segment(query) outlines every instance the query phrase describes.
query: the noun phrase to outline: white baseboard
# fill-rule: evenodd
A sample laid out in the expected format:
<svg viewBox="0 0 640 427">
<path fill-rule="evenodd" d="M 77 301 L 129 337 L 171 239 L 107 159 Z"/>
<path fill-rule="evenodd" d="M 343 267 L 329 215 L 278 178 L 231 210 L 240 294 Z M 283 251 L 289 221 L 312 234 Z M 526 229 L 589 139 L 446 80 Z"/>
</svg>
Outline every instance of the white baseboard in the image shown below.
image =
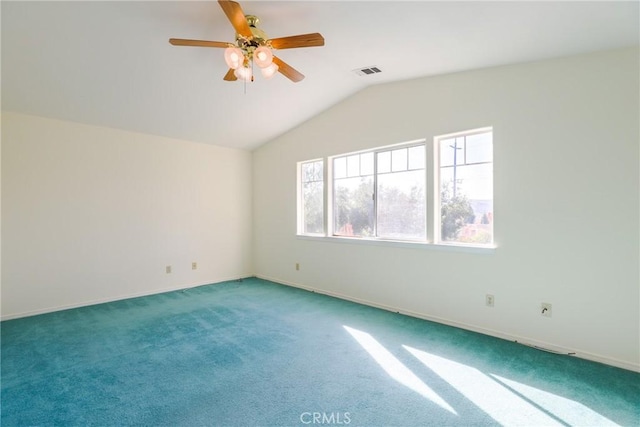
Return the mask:
<svg viewBox="0 0 640 427">
<path fill-rule="evenodd" d="M 284 285 L 301 289 L 349 301 L 430 321 L 484 334 L 490 336 L 516 342 L 543 350 L 557 353 L 570 355 L 588 360 L 605 364 L 640 373 L 640 365 L 570 348 L 560 346 L 526 337 L 507 334 L 499 331 L 459 322 L 448 319 L 403 309 L 334 292 L 327 291 L 293 282 L 257 274 L 256 277 Z M 200 286 L 237 280 L 241 277 L 231 277 L 229 278 L 222 278 L 209 282 L 175 286 L 119 296 L 81 302 L 76 304 L 71 304 L 0 316 L 1 321 L 14 319 L 70 309 L 134 298 L 193 288 Z M 241 276 L 245 278 L 254 276 Z"/>
<path fill-rule="evenodd" d="M 256 277 L 277 283 L 349 301 L 426 320 L 475 332 L 490 336 L 515 342 L 542 350 L 572 356 L 636 372 L 640 372 L 640 364 L 623 361 L 608 357 L 578 350 L 564 347 L 525 337 L 507 334 L 499 331 L 464 323 L 458 322 L 448 319 L 421 313 L 415 312 L 346 295 L 334 292 L 327 291 L 293 282 L 261 275 L 257 275 Z"/>
<path fill-rule="evenodd" d="M 50 307 L 47 308 L 0 316 L 0 321 L 10 320 L 15 319 L 65 310 L 124 300 L 127 299 L 147 296 L 188 289 L 196 287 L 240 279 L 241 278 L 254 277 L 250 275 L 238 276 L 240 277 L 221 278 L 201 283 L 186 284 L 140 292 L 94 300 L 90 300 L 72 304 Z"/>
</svg>

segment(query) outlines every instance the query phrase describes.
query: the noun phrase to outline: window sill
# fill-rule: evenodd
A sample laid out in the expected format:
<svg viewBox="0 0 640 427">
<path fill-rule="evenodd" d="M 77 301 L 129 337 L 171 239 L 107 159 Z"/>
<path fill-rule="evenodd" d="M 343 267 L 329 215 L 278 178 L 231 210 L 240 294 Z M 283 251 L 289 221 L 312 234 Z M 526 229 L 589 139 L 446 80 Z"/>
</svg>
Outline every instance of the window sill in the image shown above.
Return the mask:
<svg viewBox="0 0 640 427">
<path fill-rule="evenodd" d="M 484 254 L 491 254 L 495 253 L 496 245 L 476 245 L 464 244 L 442 243 L 437 244 L 429 242 L 405 241 L 378 239 L 360 238 L 316 235 L 296 235 L 298 240 L 305 240 L 332 243 L 377 246 L 432 250 L 451 252 L 458 252 Z"/>
</svg>

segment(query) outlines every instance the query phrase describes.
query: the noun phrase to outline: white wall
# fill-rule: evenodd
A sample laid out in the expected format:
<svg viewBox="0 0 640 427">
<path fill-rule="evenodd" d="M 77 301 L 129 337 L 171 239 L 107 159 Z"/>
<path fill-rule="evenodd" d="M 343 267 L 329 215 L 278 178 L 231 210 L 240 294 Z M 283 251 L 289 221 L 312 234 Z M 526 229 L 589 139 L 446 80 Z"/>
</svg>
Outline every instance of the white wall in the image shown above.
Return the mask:
<svg viewBox="0 0 640 427">
<path fill-rule="evenodd" d="M 6 112 L 2 116 L 2 319 L 9 318 L 75 306 L 244 277 L 252 274 L 251 255 L 251 152 L 243 151 Z M 191 270 L 191 261 L 198 262 L 198 270 Z M 165 274 L 166 265 L 172 265 L 172 274 Z"/>
<path fill-rule="evenodd" d="M 579 356 L 640 371 L 639 216 L 639 50 L 627 49 L 534 63 L 480 70 L 377 86 L 361 92 L 254 152 L 254 270 L 259 276 L 389 308 L 499 336 L 578 353 Z M 296 162 L 314 158 L 486 126 L 494 126 L 495 234 L 498 248 L 488 254 L 438 249 L 404 248 L 296 238 Z M 553 303 L 553 318 L 540 316 L 540 302 Z M 486 293 L 495 294 L 495 308 L 484 306 Z"/>
</svg>

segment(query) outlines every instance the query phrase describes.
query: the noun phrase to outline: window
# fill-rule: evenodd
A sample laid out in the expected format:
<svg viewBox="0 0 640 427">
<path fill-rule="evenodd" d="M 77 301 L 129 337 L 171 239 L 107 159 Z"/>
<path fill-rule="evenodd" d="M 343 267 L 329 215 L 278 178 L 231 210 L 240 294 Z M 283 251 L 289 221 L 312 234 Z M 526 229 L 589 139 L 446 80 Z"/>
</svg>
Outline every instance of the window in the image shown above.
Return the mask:
<svg viewBox="0 0 640 427">
<path fill-rule="evenodd" d="M 300 194 L 299 213 L 300 217 L 299 222 L 299 233 L 304 234 L 324 234 L 324 164 L 323 160 L 305 162 L 300 164 Z"/>
<path fill-rule="evenodd" d="M 439 224 L 440 242 L 448 242 L 478 244 L 491 244 L 493 240 L 493 167 L 492 130 L 480 131 L 436 138 L 436 148 L 439 153 Z"/>
<path fill-rule="evenodd" d="M 372 237 L 405 240 L 426 240 L 425 169 L 425 142 L 416 145 L 405 146 L 342 156 L 333 158 L 333 234 L 338 236 L 361 237 Z"/>
<path fill-rule="evenodd" d="M 377 153 L 378 172 L 377 177 L 377 233 L 379 237 L 406 240 L 426 240 L 426 220 L 425 177 L 426 152 L 425 144 L 416 146 L 385 151 Z"/>
<path fill-rule="evenodd" d="M 491 127 L 477 130 L 435 137 L 432 142 L 422 140 L 299 163 L 298 233 L 305 235 L 339 236 L 372 240 L 391 240 L 456 245 L 493 246 L 493 135 Z"/>
<path fill-rule="evenodd" d="M 333 161 L 333 215 L 334 219 L 333 228 L 334 235 L 355 237 L 371 237 L 375 235 L 374 206 L 374 158 L 373 153 L 366 153 L 334 158 Z"/>
</svg>

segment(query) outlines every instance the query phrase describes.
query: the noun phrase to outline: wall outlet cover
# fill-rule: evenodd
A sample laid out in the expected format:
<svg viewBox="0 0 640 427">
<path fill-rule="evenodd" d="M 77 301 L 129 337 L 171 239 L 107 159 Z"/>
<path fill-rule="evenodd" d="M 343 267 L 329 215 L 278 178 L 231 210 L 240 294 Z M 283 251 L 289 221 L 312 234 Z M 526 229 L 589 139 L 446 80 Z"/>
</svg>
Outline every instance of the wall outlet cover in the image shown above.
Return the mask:
<svg viewBox="0 0 640 427">
<path fill-rule="evenodd" d="M 488 294 L 486 296 L 486 301 L 485 299 L 486 306 L 491 307 L 493 307 L 495 302 L 495 300 L 494 295 Z"/>
</svg>

